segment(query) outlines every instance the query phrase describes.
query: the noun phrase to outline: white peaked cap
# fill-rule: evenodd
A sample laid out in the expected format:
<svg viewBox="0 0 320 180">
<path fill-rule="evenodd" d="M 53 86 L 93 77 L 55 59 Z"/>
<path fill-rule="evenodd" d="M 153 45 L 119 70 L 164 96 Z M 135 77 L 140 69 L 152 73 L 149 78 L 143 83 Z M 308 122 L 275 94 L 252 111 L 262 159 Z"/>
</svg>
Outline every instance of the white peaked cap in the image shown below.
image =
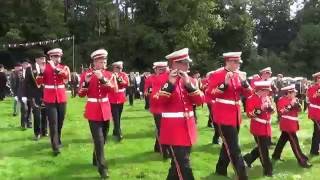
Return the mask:
<svg viewBox="0 0 320 180">
<path fill-rule="evenodd" d="M 160 61 L 158 62 L 154 62 L 153 65 L 153 69 L 157 67 L 167 67 L 168 65 L 169 64 L 165 61 Z"/>
<path fill-rule="evenodd" d="M 281 87 L 281 91 L 296 91 L 297 92 L 295 88 L 295 85 L 293 84 L 282 88 Z"/>
<path fill-rule="evenodd" d="M 256 90 L 265 89 L 269 90 L 270 92 L 272 90 L 271 87 L 272 82 L 270 81 L 255 81 L 254 84 Z"/>
<path fill-rule="evenodd" d="M 187 48 L 183 48 L 183 49 L 176 51 L 174 51 L 174 52 L 170 54 L 165 57 L 168 61 L 176 62 L 177 61 L 188 60 L 189 62 L 193 62 L 192 61 L 189 57 L 189 49 Z"/>
<path fill-rule="evenodd" d="M 63 53 L 62 49 L 58 48 L 55 48 L 50 50 L 46 53 L 50 56 L 51 55 L 57 55 L 62 56 L 63 54 Z"/>
<path fill-rule="evenodd" d="M 95 58 L 105 57 L 103 58 L 107 57 L 108 53 L 105 49 L 99 49 L 97 50 L 93 52 L 92 52 L 90 56 L 91 56 L 91 59 L 97 59 Z"/>
<path fill-rule="evenodd" d="M 271 74 L 272 70 L 271 72 L 271 67 L 267 67 L 263 69 L 262 68 L 259 72 L 261 73 L 264 72 L 270 72 Z"/>
<path fill-rule="evenodd" d="M 117 66 L 122 68 L 123 66 L 123 61 L 118 61 L 113 63 L 112 62 L 112 66 Z"/>
</svg>

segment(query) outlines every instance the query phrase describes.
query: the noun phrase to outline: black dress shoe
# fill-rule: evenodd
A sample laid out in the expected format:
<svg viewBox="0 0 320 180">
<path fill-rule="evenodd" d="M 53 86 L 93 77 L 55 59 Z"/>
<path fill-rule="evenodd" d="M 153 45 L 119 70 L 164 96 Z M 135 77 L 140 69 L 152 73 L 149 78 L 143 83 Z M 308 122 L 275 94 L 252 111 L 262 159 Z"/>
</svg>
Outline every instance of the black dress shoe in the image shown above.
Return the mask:
<svg viewBox="0 0 320 180">
<path fill-rule="evenodd" d="M 107 171 L 103 168 L 104 169 L 99 169 L 98 171 L 100 175 L 101 180 L 102 179 L 106 179 L 109 178 L 109 174 L 108 171 Z"/>
<path fill-rule="evenodd" d="M 249 161 L 247 157 L 248 156 L 245 156 L 243 157 L 245 165 L 249 168 L 252 168 L 252 163 L 249 163 Z"/>
<path fill-rule="evenodd" d="M 216 170 L 215 175 L 223 176 L 227 177 L 227 172 L 225 173 L 217 171 Z"/>
<path fill-rule="evenodd" d="M 264 176 L 271 177 L 273 176 L 273 173 L 271 172 L 266 172 L 265 171 Z"/>
<path fill-rule="evenodd" d="M 55 157 L 59 155 L 61 152 L 59 150 L 55 150 L 54 152 L 53 150 L 53 156 L 55 156 Z"/>
<path fill-rule="evenodd" d="M 35 135 L 34 140 L 36 141 L 40 140 L 40 136 L 41 138 L 40 133 L 39 135 Z"/>
<path fill-rule="evenodd" d="M 118 135 L 117 137 L 116 135 L 116 139 L 118 142 L 122 141 L 123 137 L 122 135 Z"/>
<path fill-rule="evenodd" d="M 17 116 L 17 113 L 13 113 L 13 116 Z"/>
<path fill-rule="evenodd" d="M 308 163 L 310 162 L 306 162 L 302 164 L 300 164 L 301 167 L 306 168 L 307 168 L 307 169 L 312 167 L 312 164 Z"/>
<path fill-rule="evenodd" d="M 272 157 L 272 160 L 275 161 L 279 161 L 284 162 L 285 160 L 284 159 Z"/>
</svg>

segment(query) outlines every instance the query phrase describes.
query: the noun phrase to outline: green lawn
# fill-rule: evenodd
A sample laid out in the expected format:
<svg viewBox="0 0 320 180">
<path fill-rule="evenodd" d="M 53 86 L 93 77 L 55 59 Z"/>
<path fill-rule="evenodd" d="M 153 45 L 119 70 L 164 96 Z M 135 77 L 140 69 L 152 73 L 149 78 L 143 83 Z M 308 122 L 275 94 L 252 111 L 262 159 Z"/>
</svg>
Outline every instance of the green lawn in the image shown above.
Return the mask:
<svg viewBox="0 0 320 180">
<path fill-rule="evenodd" d="M 64 146 L 61 150 L 61 155 L 57 157 L 52 156 L 48 137 L 44 138 L 37 142 L 33 141 L 33 130 L 29 129 L 25 131 L 21 131 L 19 127 L 20 123 L 19 117 L 12 117 L 12 99 L 7 98 L 5 101 L 0 102 L 0 179 L 96 179 L 99 177 L 96 169 L 91 165 L 92 151 L 91 137 L 87 121 L 83 117 L 84 101 L 86 100 L 77 98 L 69 100 L 67 114 L 63 131 L 62 139 Z M 110 179 L 146 179 L 148 180 L 165 179 L 169 165 L 169 161 L 162 161 L 162 158 L 157 154 L 153 153 L 154 137 L 154 124 L 150 113 L 144 110 L 142 101 L 136 101 L 133 107 L 125 105 L 122 121 L 122 127 L 124 139 L 121 143 L 115 142 L 109 134 L 109 142 L 105 145 L 106 157 L 109 167 Z M 211 145 L 212 130 L 206 127 L 208 113 L 206 106 L 198 108 L 199 119 L 198 124 L 199 135 L 198 142 L 193 148 L 191 162 L 196 179 L 233 179 L 234 173 L 231 166 L 228 168 L 229 178 L 221 177 L 213 174 L 221 146 Z M 263 178 L 260 161 L 256 161 L 251 169 L 248 169 L 250 179 L 319 179 L 320 167 L 320 157 L 315 157 L 310 160 L 313 165 L 312 169 L 303 169 L 299 167 L 287 142 L 282 158 L 286 161 L 274 164 L 274 178 Z M 301 129 L 298 134 L 303 151 L 308 154 L 312 135 L 312 123 L 307 119 L 305 114 L 302 114 Z M 241 149 L 243 153 L 248 152 L 255 146 L 254 141 L 248 130 L 248 120 L 245 119 L 240 132 Z M 277 124 L 273 124 L 273 140 L 276 143 L 279 132 Z M 274 151 L 271 148 L 270 154 Z"/>
</svg>

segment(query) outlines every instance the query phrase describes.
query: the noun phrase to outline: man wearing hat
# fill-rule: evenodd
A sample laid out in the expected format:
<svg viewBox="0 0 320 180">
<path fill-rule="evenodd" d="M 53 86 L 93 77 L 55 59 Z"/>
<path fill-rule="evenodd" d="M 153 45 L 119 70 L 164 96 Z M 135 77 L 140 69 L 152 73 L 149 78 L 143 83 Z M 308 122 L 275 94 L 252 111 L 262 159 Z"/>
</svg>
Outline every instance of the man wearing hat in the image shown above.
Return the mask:
<svg viewBox="0 0 320 180">
<path fill-rule="evenodd" d="M 23 71 L 21 63 L 18 63 L 14 65 L 14 67 L 13 71 L 10 76 L 10 87 L 12 91 L 14 97 L 13 112 L 13 116 L 16 116 L 18 112 L 18 106 L 17 106 L 19 101 L 18 98 L 18 94 L 19 80 L 21 76 L 22 78 L 22 71 Z"/>
<path fill-rule="evenodd" d="M 214 71 L 210 77 L 208 87 L 206 91 L 206 96 L 209 100 L 214 102 L 211 106 L 211 112 L 217 125 L 220 136 L 223 142 L 220 153 L 220 156 L 216 166 L 216 174 L 224 176 L 227 176 L 227 168 L 230 162 L 232 163 L 237 177 L 242 180 L 248 178 L 238 141 L 239 141 L 238 134 L 241 122 L 240 93 L 247 97 L 251 94 L 251 88 L 243 74 L 238 71 L 241 63 L 241 52 L 230 52 L 223 55 L 225 63 L 225 67 Z"/>
<path fill-rule="evenodd" d="M 20 102 L 21 108 L 20 106 L 21 118 L 21 125 L 22 129 L 31 128 L 32 128 L 31 115 L 31 103 L 30 98 L 27 97 L 27 87 L 26 74 L 26 70 L 31 66 L 30 61 L 29 59 L 24 59 L 22 65 L 22 73 L 19 79 L 18 92 L 17 90 L 18 99 Z"/>
<path fill-rule="evenodd" d="M 88 96 L 84 116 L 88 121 L 94 144 L 93 159 L 93 165 L 97 167 L 101 178 L 107 178 L 108 176 L 107 165 L 105 161 L 104 150 L 104 144 L 105 144 L 109 128 L 110 121 L 112 117 L 111 112 L 110 101 L 109 103 L 108 93 L 117 90 L 117 85 L 116 80 L 112 73 L 106 70 L 105 70 L 107 63 L 107 58 L 108 52 L 104 49 L 98 49 L 91 54 L 91 58 L 93 61 L 93 69 L 86 70 L 81 76 L 80 83 L 79 96 L 82 97 Z"/>
<path fill-rule="evenodd" d="M 277 104 L 279 111 L 281 116 L 280 123 L 281 136 L 280 136 L 272 157 L 272 159 L 276 160 L 280 160 L 281 154 L 284 147 L 287 141 L 289 141 L 292 149 L 297 160 L 300 166 L 304 168 L 310 168 L 312 165 L 308 161 L 308 157 L 302 153 L 296 133 L 299 129 L 299 124 L 298 113 L 301 112 L 301 105 L 299 104 L 299 100 L 296 96 L 297 92 L 294 84 L 282 88 L 281 90 L 285 93 L 279 100 Z"/>
<path fill-rule="evenodd" d="M 122 135 L 121 126 L 121 117 L 123 109 L 123 104 L 125 103 L 126 99 L 126 95 L 125 91 L 128 86 L 129 81 L 128 77 L 126 73 L 122 72 L 123 68 L 123 62 L 121 61 L 117 61 L 112 64 L 112 67 L 113 73 L 116 78 L 118 87 L 118 91 L 116 92 L 112 92 L 109 94 L 109 98 L 111 106 L 111 110 L 113 119 L 114 126 L 113 131 L 113 136 L 115 136 L 118 141 L 121 141 L 123 137 Z"/>
<path fill-rule="evenodd" d="M 194 179 L 193 173 L 191 168 L 189 159 L 192 145 L 196 142 L 197 135 L 196 124 L 193 109 L 193 104 L 200 105 L 204 102 L 204 94 L 197 88 L 196 83 L 192 78 L 188 76 L 189 63 L 193 61 L 189 58 L 189 48 L 185 48 L 174 52 L 166 56 L 170 70 L 170 74 L 166 74 L 166 81 L 156 93 L 151 97 L 156 99 L 160 105 L 162 109 L 160 124 L 160 144 L 168 145 L 172 157 L 171 162 L 171 167 L 168 173 L 167 179 Z"/>
<path fill-rule="evenodd" d="M 311 148 L 310 153 L 312 155 L 319 155 L 320 134 L 320 72 L 313 74 L 313 76 L 315 83 L 309 87 L 309 88 L 307 91 L 307 96 L 309 101 L 308 112 L 308 118 L 312 120 L 314 123 L 314 128 L 313 132 Z"/>
<path fill-rule="evenodd" d="M 43 86 L 39 86 L 36 82 L 36 77 L 41 73 L 40 70 L 40 66 L 45 64 L 46 62 L 46 56 L 41 52 L 37 52 L 34 54 L 35 62 L 36 63 L 31 64 L 26 70 L 25 74 L 26 88 L 26 94 L 31 104 L 34 122 L 34 130 L 35 140 L 39 140 L 41 136 L 46 136 L 48 135 L 47 130 L 47 120 L 46 116 L 45 109 L 42 99 L 43 95 Z"/>
<path fill-rule="evenodd" d="M 256 159 L 260 157 L 261 164 L 263 167 L 263 174 L 266 176 L 272 176 L 272 166 L 271 161 L 269 157 L 268 145 L 268 141 L 271 136 L 271 114 L 274 112 L 270 98 L 268 96 L 271 90 L 271 81 L 257 81 L 254 83 L 255 87 L 255 93 L 248 98 L 246 103 L 247 107 L 246 109 L 247 115 L 251 120 L 250 125 L 250 131 L 252 135 L 253 135 L 257 145 L 251 152 L 244 155 L 244 159 L 248 167 L 251 167 L 251 165 Z"/>
<path fill-rule="evenodd" d="M 250 83 L 251 86 L 254 90 L 255 84 L 254 86 L 254 82 L 259 81 L 265 81 L 270 79 L 272 74 L 271 67 L 267 67 L 263 69 L 262 68 L 259 72 L 259 75 L 254 78 Z"/>
<path fill-rule="evenodd" d="M 63 54 L 62 49 L 58 48 L 49 50 L 47 53 L 49 57 L 48 63 L 43 64 L 39 64 L 40 72 L 36 79 L 38 86 L 42 85 L 44 86 L 43 95 L 43 100 L 45 104 L 47 116 L 48 117 L 50 134 L 51 144 L 53 151 L 53 155 L 56 156 L 60 154 L 61 140 L 61 133 L 65 117 L 67 97 L 65 85 L 65 81 L 69 78 L 68 69 L 67 65 L 61 65 L 61 58 Z"/>
<path fill-rule="evenodd" d="M 149 110 L 153 115 L 156 128 L 156 138 L 154 146 L 154 152 L 159 152 L 163 155 L 163 159 L 168 157 L 168 152 L 165 146 L 159 144 L 160 125 L 162 109 L 161 105 L 157 99 L 153 98 L 152 97 L 160 90 L 162 86 L 166 83 L 168 75 L 168 67 L 167 62 L 154 62 L 153 64 L 154 74 L 148 77 L 148 78 L 144 87 L 144 92 L 145 96 L 148 96 L 150 100 L 150 106 Z"/>
</svg>

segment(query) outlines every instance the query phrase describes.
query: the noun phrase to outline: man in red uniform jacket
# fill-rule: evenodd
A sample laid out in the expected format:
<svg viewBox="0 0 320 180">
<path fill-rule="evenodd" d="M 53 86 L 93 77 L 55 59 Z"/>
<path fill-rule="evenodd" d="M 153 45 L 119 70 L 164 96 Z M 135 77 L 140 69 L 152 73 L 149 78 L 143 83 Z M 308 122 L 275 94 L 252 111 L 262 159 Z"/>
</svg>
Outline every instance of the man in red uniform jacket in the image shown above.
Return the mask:
<svg viewBox="0 0 320 180">
<path fill-rule="evenodd" d="M 48 51 L 47 53 L 49 57 L 48 62 L 43 64 L 39 64 L 40 72 L 36 79 L 38 85 L 44 85 L 43 96 L 43 100 L 45 104 L 48 118 L 51 142 L 52 146 L 54 157 L 61 153 L 59 149 L 61 145 L 61 132 L 63 124 L 65 117 L 67 97 L 66 93 L 65 82 L 69 78 L 68 69 L 67 65 L 61 65 L 61 58 L 63 54 L 62 50 L 60 48 L 56 48 Z"/>
<path fill-rule="evenodd" d="M 154 120 L 156 127 L 156 138 L 154 146 L 154 151 L 156 152 L 160 152 L 166 160 L 168 156 L 168 152 L 165 146 L 159 144 L 160 124 L 162 109 L 161 105 L 157 99 L 153 98 L 152 97 L 160 90 L 162 86 L 166 83 L 168 75 L 168 70 L 167 72 L 168 67 L 167 62 L 154 62 L 153 64 L 154 74 L 153 74 L 146 79 L 144 89 L 144 94 L 150 98 L 150 106 L 149 111 L 153 114 Z"/>
<path fill-rule="evenodd" d="M 196 124 L 193 112 L 193 104 L 200 105 L 204 102 L 204 95 L 196 86 L 195 82 L 187 74 L 191 60 L 188 53 L 188 47 L 174 52 L 166 56 L 167 57 L 170 69 L 170 73 L 166 77 L 166 82 L 162 87 L 152 98 L 155 98 L 162 107 L 160 131 L 160 144 L 168 145 L 172 157 L 171 164 L 168 174 L 167 179 L 173 180 L 180 179 L 185 179 L 192 180 L 194 177 L 190 165 L 189 158 L 191 151 L 191 146 L 195 143 L 197 135 L 196 134 Z"/>
<path fill-rule="evenodd" d="M 272 102 L 269 96 L 271 89 L 271 81 L 257 81 L 254 83 L 255 87 L 255 93 L 248 98 L 246 104 L 247 108 L 246 109 L 247 115 L 251 120 L 250 127 L 250 131 L 256 141 L 257 145 L 251 152 L 246 154 L 244 157 L 246 164 L 250 167 L 255 160 L 260 157 L 261 164 L 263 167 L 263 174 L 266 176 L 272 176 L 272 166 L 271 161 L 269 155 L 268 146 L 268 142 L 271 136 L 271 115 L 274 111 L 272 106 Z"/>
<path fill-rule="evenodd" d="M 308 163 L 308 157 L 302 153 L 296 133 L 299 129 L 299 124 L 298 113 L 301 112 L 301 106 L 299 100 L 296 96 L 297 91 L 294 84 L 280 89 L 286 94 L 280 98 L 277 104 L 281 118 L 280 119 L 280 124 L 281 136 L 280 136 L 272 157 L 275 160 L 280 160 L 281 154 L 284 147 L 287 141 L 289 141 L 292 149 L 300 166 L 304 168 L 310 168 L 312 165 Z"/>
<path fill-rule="evenodd" d="M 123 109 L 123 104 L 125 103 L 126 99 L 126 95 L 125 91 L 128 86 L 129 82 L 129 81 L 128 77 L 126 73 L 122 72 L 123 66 L 123 62 L 121 61 L 117 61 L 112 64 L 113 72 L 116 78 L 118 87 L 118 90 L 113 92 L 109 93 L 109 97 L 111 105 L 111 110 L 114 124 L 113 135 L 114 136 L 115 136 L 118 141 L 121 141 L 123 137 L 122 135 L 121 126 L 121 117 Z"/>
<path fill-rule="evenodd" d="M 228 53 L 224 53 L 225 67 L 217 69 L 210 77 L 208 87 L 206 91 L 206 96 L 209 101 L 215 101 L 211 106 L 211 110 L 214 118 L 213 118 L 217 125 L 220 136 L 223 142 L 220 153 L 220 156 L 216 166 L 216 174 L 220 175 L 227 176 L 227 168 L 231 160 L 231 162 L 239 179 L 247 179 L 247 175 L 240 148 L 238 142 L 238 132 L 240 127 L 241 121 L 240 98 L 240 94 L 247 96 L 251 95 L 251 88 L 247 81 L 238 70 L 241 62 L 241 52 L 232 52 Z"/>
<path fill-rule="evenodd" d="M 314 128 L 310 153 L 312 155 L 319 155 L 320 132 L 320 72 L 313 74 L 314 80 L 315 78 L 315 82 L 312 86 L 311 85 L 307 91 L 307 97 L 309 101 L 308 112 L 308 116 L 314 123 Z"/>
<path fill-rule="evenodd" d="M 107 62 L 107 58 L 108 52 L 104 49 L 100 49 L 95 51 L 91 54 L 91 58 L 93 61 L 93 68 L 85 72 L 81 75 L 80 84 L 79 96 L 83 97 L 87 96 L 87 102 L 84 115 L 88 120 L 94 144 L 93 159 L 93 165 L 97 166 L 99 172 L 101 177 L 104 178 L 108 177 L 108 171 L 105 170 L 107 167 L 105 160 L 104 153 L 104 144 L 105 144 L 109 128 L 109 123 L 112 117 L 110 103 L 107 95 L 117 89 L 117 85 L 115 77 L 111 72 L 105 70 Z"/>
</svg>

